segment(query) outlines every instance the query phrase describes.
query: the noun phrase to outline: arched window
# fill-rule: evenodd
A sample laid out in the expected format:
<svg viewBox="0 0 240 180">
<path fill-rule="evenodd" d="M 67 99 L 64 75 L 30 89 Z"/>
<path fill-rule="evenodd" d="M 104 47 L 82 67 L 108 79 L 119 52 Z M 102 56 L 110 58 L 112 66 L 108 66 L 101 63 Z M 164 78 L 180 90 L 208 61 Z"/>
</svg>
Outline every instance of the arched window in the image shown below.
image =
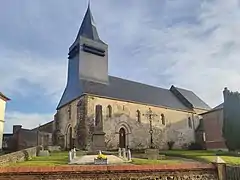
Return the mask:
<svg viewBox="0 0 240 180">
<path fill-rule="evenodd" d="M 164 114 L 161 114 L 161 121 L 162 125 L 166 125 L 166 122 Z"/>
<path fill-rule="evenodd" d="M 109 105 L 107 107 L 107 117 L 111 118 L 112 116 L 112 107 L 113 106 Z"/>
<path fill-rule="evenodd" d="M 188 117 L 188 124 L 189 128 L 193 129 L 192 128 L 192 121 L 190 117 Z"/>
<path fill-rule="evenodd" d="M 71 119 L 71 104 L 69 104 L 68 107 L 68 118 Z"/>
<path fill-rule="evenodd" d="M 137 122 L 141 123 L 139 122 L 141 122 L 141 114 L 139 110 L 137 110 L 136 113 Z"/>
</svg>

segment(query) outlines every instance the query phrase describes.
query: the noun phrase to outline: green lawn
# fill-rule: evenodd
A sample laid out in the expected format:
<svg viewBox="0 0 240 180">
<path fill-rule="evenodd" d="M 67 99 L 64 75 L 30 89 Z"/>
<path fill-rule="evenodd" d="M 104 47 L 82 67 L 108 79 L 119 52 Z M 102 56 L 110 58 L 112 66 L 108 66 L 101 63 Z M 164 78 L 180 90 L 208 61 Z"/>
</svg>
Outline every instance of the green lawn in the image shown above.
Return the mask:
<svg viewBox="0 0 240 180">
<path fill-rule="evenodd" d="M 214 162 L 217 156 L 220 156 L 226 163 L 231 164 L 240 165 L 240 157 L 235 157 L 237 156 L 230 155 L 230 153 L 226 152 L 206 151 L 202 150 L 203 151 L 198 150 L 192 151 L 176 150 L 172 150 L 170 151 L 161 151 L 161 153 L 166 155 L 169 156 L 180 157 L 187 158 L 200 161 L 207 162 Z"/>
<path fill-rule="evenodd" d="M 167 159 L 169 158 L 162 160 L 153 160 L 143 159 L 137 158 L 133 158 L 132 160 L 132 164 L 137 165 L 142 165 L 146 164 L 144 165 L 153 164 L 179 164 L 183 162 L 183 161 L 175 159 Z"/>
<path fill-rule="evenodd" d="M 6 166 L 16 167 L 17 166 L 56 166 L 67 165 L 68 161 L 68 152 L 54 152 L 49 155 L 51 156 L 43 157 L 34 157 L 31 159 L 27 161 L 15 163 L 12 163 Z M 136 158 L 133 158 L 131 164 L 139 165 L 148 164 L 178 164 L 183 162 L 184 161 L 177 159 L 179 158 L 166 157 L 166 159 L 160 160 L 150 160 L 146 159 L 136 156 Z M 77 156 L 81 156 L 85 153 L 81 152 L 77 152 Z M 134 157 L 134 154 L 133 155 Z"/>
<path fill-rule="evenodd" d="M 68 152 L 53 152 L 55 153 L 51 153 L 50 156 L 44 157 L 34 157 L 31 159 L 27 161 L 14 163 L 7 165 L 10 166 L 53 166 L 66 165 L 68 162 Z"/>
<path fill-rule="evenodd" d="M 161 154 L 165 154 L 166 155 L 166 159 L 160 160 L 151 160 L 145 159 L 138 155 L 134 156 L 134 152 L 133 154 L 133 158 L 131 164 L 139 165 L 148 164 L 179 164 L 184 162 L 184 159 L 180 159 L 183 158 L 190 159 L 199 161 L 204 162 L 213 162 L 215 159 L 217 155 L 218 155 L 229 164 L 235 164 L 240 165 L 240 157 L 231 156 L 230 154 L 225 152 L 203 151 L 190 151 L 176 150 L 172 150 L 170 151 L 161 151 Z M 17 163 L 13 163 L 6 166 L 56 166 L 67 165 L 68 161 L 68 152 L 54 152 L 49 155 L 51 156 L 43 157 L 34 157 L 31 159 L 27 161 Z M 79 156 L 83 155 L 83 152 L 77 152 L 77 156 Z"/>
</svg>

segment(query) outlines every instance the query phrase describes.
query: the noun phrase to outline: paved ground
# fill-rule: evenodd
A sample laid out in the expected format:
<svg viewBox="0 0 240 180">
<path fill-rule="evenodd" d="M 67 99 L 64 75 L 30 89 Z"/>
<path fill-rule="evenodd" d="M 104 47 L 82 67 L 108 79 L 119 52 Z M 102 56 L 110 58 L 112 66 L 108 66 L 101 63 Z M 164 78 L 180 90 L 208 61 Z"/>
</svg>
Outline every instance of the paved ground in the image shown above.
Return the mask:
<svg viewBox="0 0 240 180">
<path fill-rule="evenodd" d="M 69 164 L 94 164 L 94 158 L 98 157 L 96 156 L 98 155 L 85 155 L 81 157 L 77 157 L 70 162 Z M 107 157 L 108 159 L 108 163 L 111 164 L 120 164 L 125 162 L 124 160 L 116 156 L 112 155 L 108 155 Z"/>
</svg>

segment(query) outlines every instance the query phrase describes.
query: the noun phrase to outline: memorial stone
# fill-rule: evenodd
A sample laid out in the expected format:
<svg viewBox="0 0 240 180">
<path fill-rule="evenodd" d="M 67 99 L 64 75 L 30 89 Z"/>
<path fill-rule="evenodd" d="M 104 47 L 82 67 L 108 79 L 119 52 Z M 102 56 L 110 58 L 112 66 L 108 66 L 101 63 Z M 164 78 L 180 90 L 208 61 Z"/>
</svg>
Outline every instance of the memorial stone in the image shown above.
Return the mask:
<svg viewBox="0 0 240 180">
<path fill-rule="evenodd" d="M 96 152 L 100 150 L 106 150 L 105 143 L 105 132 L 104 134 L 103 129 L 102 112 L 102 107 L 101 105 L 97 105 L 96 107 L 96 111 L 95 124 L 94 131 L 92 136 L 92 140 L 91 151 Z"/>
</svg>

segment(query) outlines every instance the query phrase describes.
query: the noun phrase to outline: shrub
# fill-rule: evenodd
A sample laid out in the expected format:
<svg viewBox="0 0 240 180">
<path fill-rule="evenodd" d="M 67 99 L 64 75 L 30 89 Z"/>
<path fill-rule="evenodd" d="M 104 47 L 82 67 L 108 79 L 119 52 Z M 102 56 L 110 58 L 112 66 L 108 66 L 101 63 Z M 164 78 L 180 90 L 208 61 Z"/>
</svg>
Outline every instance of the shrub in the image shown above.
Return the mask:
<svg viewBox="0 0 240 180">
<path fill-rule="evenodd" d="M 168 147 L 169 148 L 167 149 L 172 150 L 175 143 L 174 141 L 169 141 L 168 143 L 167 141 Z"/>
<path fill-rule="evenodd" d="M 193 142 L 189 144 L 188 149 L 189 150 L 203 150 L 203 146 L 202 148 L 201 144 L 194 142 Z"/>
</svg>

